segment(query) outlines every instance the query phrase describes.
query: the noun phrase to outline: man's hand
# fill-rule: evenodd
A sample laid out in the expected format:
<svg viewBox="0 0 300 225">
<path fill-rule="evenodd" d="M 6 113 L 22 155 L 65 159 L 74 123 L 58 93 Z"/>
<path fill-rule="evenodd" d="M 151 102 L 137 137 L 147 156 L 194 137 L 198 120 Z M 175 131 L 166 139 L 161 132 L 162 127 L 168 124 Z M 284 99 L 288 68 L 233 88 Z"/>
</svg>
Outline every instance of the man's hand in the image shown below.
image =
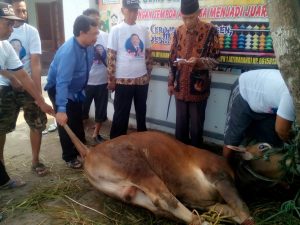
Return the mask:
<svg viewBox="0 0 300 225">
<path fill-rule="evenodd" d="M 177 67 L 178 70 L 182 68 L 181 67 L 187 63 L 187 60 L 186 59 L 178 58 L 173 62 L 173 65 Z"/>
<path fill-rule="evenodd" d="M 178 59 L 175 61 L 174 62 L 174 66 L 175 66 L 180 69 L 183 65 L 185 65 L 194 68 L 194 67 L 198 69 L 203 69 L 208 70 L 213 69 L 217 66 L 219 62 L 216 59 L 207 57 L 195 58 L 197 57 L 191 57 L 191 58 L 187 60 L 183 59 Z"/>
<path fill-rule="evenodd" d="M 174 94 L 174 86 L 168 86 L 168 95 L 171 96 Z"/>
<path fill-rule="evenodd" d="M 55 112 L 51 106 L 44 101 L 41 101 L 43 102 L 37 103 L 37 104 L 43 112 L 44 112 L 50 115 L 54 116 L 55 114 Z"/>
<path fill-rule="evenodd" d="M 177 58 L 175 62 L 174 60 L 174 66 L 175 66 L 179 69 L 184 65 L 186 65 L 190 67 L 194 67 L 197 63 L 199 59 L 195 57 L 191 57 L 189 60 L 178 58 Z"/>
<path fill-rule="evenodd" d="M 63 126 L 63 125 L 67 124 L 68 118 L 66 113 L 64 112 L 60 112 L 56 113 L 56 121 L 59 125 Z"/>
<path fill-rule="evenodd" d="M 190 59 L 186 61 L 186 65 L 191 66 L 189 67 L 194 67 L 197 63 L 198 62 L 198 58 L 195 57 L 191 57 Z"/>
<path fill-rule="evenodd" d="M 287 141 L 291 138 L 290 134 L 291 134 L 292 121 L 287 120 L 283 118 L 278 115 L 276 116 L 275 129 L 275 130 L 278 135 L 283 141 Z"/>
</svg>

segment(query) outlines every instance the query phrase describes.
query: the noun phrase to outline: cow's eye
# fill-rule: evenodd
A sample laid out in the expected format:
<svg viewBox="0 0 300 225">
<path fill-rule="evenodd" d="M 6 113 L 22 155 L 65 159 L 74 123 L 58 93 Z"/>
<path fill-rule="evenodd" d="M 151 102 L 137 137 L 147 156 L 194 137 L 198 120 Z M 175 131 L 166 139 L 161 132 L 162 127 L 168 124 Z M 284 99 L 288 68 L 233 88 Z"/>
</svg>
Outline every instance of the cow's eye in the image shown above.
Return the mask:
<svg viewBox="0 0 300 225">
<path fill-rule="evenodd" d="M 271 148 L 272 147 L 268 144 L 264 143 L 262 145 L 261 143 L 258 147 L 258 148 L 260 151 L 264 151 Z"/>
</svg>

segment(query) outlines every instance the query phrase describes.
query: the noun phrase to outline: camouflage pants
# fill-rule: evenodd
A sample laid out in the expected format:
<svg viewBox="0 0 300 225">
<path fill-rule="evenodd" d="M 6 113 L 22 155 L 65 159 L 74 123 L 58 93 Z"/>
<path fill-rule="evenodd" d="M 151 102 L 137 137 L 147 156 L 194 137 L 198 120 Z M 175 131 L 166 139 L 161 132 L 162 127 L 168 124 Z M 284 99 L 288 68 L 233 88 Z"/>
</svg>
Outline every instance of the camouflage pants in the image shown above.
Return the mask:
<svg viewBox="0 0 300 225">
<path fill-rule="evenodd" d="M 42 131 L 46 128 L 47 120 L 46 114 L 40 110 L 40 109 L 35 103 L 33 98 L 26 92 L 18 92 L 13 90 L 11 86 L 0 86 L 0 135 L 8 133 L 14 130 L 16 126 L 16 122 L 21 108 L 23 108 L 25 121 L 31 129 Z"/>
</svg>

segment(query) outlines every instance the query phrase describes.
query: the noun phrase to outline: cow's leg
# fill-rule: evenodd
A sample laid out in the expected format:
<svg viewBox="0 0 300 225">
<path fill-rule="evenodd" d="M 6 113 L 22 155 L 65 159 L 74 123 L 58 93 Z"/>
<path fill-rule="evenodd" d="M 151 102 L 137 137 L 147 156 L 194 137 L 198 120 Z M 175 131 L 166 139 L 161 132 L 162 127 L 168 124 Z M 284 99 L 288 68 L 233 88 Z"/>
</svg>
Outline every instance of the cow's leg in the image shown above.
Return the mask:
<svg viewBox="0 0 300 225">
<path fill-rule="evenodd" d="M 168 211 L 161 207 L 157 207 L 152 201 L 149 196 L 145 194 L 145 192 L 136 187 L 131 186 L 124 189 L 124 198 L 129 202 L 147 209 L 158 215 L 162 215 L 168 217 L 174 217 L 178 219 L 178 218 L 186 222 L 190 225 L 206 225 L 208 224 L 196 215 L 191 213 L 188 209 L 177 200 L 177 205 L 175 210 L 170 210 L 170 206 L 168 206 Z M 191 218 L 186 218 L 189 220 L 184 220 L 184 217 L 187 217 L 187 214 L 191 215 Z M 181 213 L 185 213 L 183 217 L 179 217 Z M 176 198 L 173 195 L 172 198 Z M 186 212 L 187 209 L 190 212 Z"/>
<path fill-rule="evenodd" d="M 233 217 L 233 219 L 237 221 L 235 222 L 241 223 L 243 222 L 250 217 L 250 213 L 248 208 L 245 203 L 241 200 L 232 180 L 228 175 L 224 174 L 220 174 L 219 173 L 218 178 L 215 182 L 216 188 L 221 196 L 232 210 L 234 210 L 232 214 L 228 208 L 224 208 L 231 217 L 233 213 L 237 217 Z M 220 208 L 220 206 L 217 207 Z"/>
<path fill-rule="evenodd" d="M 127 187 L 123 187 L 125 188 L 121 191 L 123 192 L 121 197 L 123 201 L 140 206 L 145 208 L 155 213 L 159 213 L 159 209 L 154 205 L 149 197 L 142 191 L 138 188 L 134 186 L 129 186 Z"/>
<path fill-rule="evenodd" d="M 144 185 L 148 183 L 148 178 L 143 181 L 143 186 L 138 186 L 128 182 L 118 181 L 119 182 L 102 179 L 101 182 L 94 182 L 93 178 L 89 180 L 97 189 L 104 193 L 108 195 L 122 200 L 125 202 L 131 203 L 139 206 L 144 207 L 155 213 L 159 214 L 162 210 L 169 213 L 174 216 L 183 220 L 183 221 L 190 222 L 192 217 L 192 213 L 184 206 L 170 193 L 162 182 L 158 179 L 158 183 L 154 183 L 153 187 L 149 188 Z M 162 184 L 164 188 L 156 188 L 156 186 L 162 186 Z"/>
<path fill-rule="evenodd" d="M 131 200 L 136 202 L 142 203 L 141 199 L 145 198 L 149 198 L 153 204 L 158 210 L 158 212 L 167 212 L 173 216 L 184 221 L 188 224 L 195 225 L 201 225 L 201 219 L 195 215 L 187 208 L 172 194 L 161 180 L 156 176 L 149 178 L 148 176 L 147 180 L 143 180 L 143 184 L 136 187 L 141 190 L 135 198 Z"/>
<path fill-rule="evenodd" d="M 154 213 L 172 216 L 182 220 L 189 224 L 196 225 L 201 225 L 201 221 L 188 209 L 172 195 L 164 184 L 158 177 L 154 177 L 143 180 L 143 185 L 135 185 L 129 182 L 119 182 L 107 180 L 102 179 L 101 182 L 94 182 L 93 178 L 89 180 L 97 189 L 106 194 L 115 198 L 117 198 L 129 203 L 137 205 L 146 208 Z"/>
<path fill-rule="evenodd" d="M 145 208 L 155 213 L 159 211 L 159 210 L 152 202 L 149 197 L 136 187 L 129 183 L 122 182 L 118 182 L 106 180 L 102 179 L 101 182 L 93 182 L 93 180 L 89 180 L 97 189 L 106 194 L 110 196 L 121 200 L 125 202 L 134 204 Z"/>
</svg>

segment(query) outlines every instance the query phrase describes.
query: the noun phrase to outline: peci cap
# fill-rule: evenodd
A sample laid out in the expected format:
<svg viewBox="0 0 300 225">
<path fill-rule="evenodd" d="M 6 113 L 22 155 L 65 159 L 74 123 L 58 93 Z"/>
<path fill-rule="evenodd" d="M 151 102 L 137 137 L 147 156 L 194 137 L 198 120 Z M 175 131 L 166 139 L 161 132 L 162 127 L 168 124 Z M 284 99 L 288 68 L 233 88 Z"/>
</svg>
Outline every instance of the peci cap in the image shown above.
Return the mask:
<svg viewBox="0 0 300 225">
<path fill-rule="evenodd" d="M 24 20 L 16 16 L 15 15 L 14 11 L 11 5 L 3 2 L 0 2 L 0 18 L 4 18 L 6 19 L 20 21 L 24 21 Z"/>
<path fill-rule="evenodd" d="M 189 15 L 195 13 L 198 9 L 199 11 L 199 4 L 198 0 L 181 0 L 181 13 L 184 15 Z"/>
<path fill-rule="evenodd" d="M 139 4 L 139 0 L 122 0 L 122 5 L 124 8 L 133 9 L 141 9 L 140 5 Z"/>
</svg>

